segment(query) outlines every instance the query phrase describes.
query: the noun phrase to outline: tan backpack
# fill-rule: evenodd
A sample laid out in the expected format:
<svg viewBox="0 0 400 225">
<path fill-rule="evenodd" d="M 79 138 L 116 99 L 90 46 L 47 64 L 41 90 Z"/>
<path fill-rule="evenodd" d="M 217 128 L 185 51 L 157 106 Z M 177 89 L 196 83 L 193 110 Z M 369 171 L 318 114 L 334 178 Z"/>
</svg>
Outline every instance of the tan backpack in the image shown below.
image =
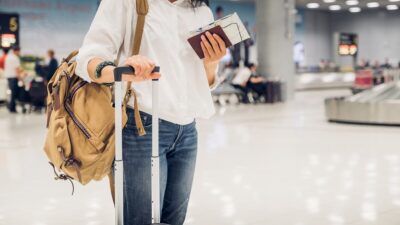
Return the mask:
<svg viewBox="0 0 400 225">
<path fill-rule="evenodd" d="M 112 171 L 112 166 L 115 155 L 114 111 L 113 104 L 112 88 L 109 86 L 86 82 L 81 78 L 75 74 L 76 62 L 71 60 L 79 53 L 75 51 L 68 56 L 61 64 L 48 84 L 47 111 L 47 124 L 48 130 L 44 150 L 50 161 L 50 164 L 53 166 L 56 180 L 75 180 L 84 185 L 93 180 L 100 180 L 109 175 Z M 139 52 L 145 20 L 149 8 L 147 0 L 136 0 L 136 5 L 138 17 L 134 41 L 133 55 L 137 55 Z M 135 119 L 138 126 L 139 135 L 145 135 L 137 104 L 136 93 L 131 88 L 131 83 L 128 83 L 128 89 L 123 106 L 125 110 L 128 101 L 132 93 L 135 98 Z M 125 126 L 127 121 L 127 116 L 124 112 L 123 119 L 123 126 Z"/>
</svg>

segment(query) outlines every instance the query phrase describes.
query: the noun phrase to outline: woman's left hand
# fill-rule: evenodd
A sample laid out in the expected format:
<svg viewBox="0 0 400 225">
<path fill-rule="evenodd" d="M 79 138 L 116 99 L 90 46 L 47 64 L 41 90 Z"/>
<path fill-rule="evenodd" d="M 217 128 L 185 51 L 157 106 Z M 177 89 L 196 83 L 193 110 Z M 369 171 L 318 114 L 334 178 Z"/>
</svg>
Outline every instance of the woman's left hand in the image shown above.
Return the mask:
<svg viewBox="0 0 400 225">
<path fill-rule="evenodd" d="M 218 64 L 221 59 L 226 55 L 227 50 L 226 45 L 222 38 L 216 34 L 211 34 L 210 32 L 206 32 L 206 34 L 201 37 L 202 41 L 201 43 L 201 47 L 203 51 L 205 56 L 204 61 L 205 67 L 210 66 Z"/>
</svg>

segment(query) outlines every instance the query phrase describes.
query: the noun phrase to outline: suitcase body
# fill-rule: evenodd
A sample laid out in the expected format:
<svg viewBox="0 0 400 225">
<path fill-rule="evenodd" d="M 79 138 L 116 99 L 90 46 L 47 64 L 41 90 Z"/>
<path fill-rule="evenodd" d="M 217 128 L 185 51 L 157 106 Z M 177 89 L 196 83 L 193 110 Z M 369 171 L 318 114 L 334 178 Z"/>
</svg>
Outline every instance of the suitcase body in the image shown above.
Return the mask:
<svg viewBox="0 0 400 225">
<path fill-rule="evenodd" d="M 266 102 L 269 103 L 273 104 L 274 103 L 282 102 L 283 98 L 282 97 L 282 83 L 278 81 L 267 81 L 266 84 Z"/>
<path fill-rule="evenodd" d="M 30 90 L 29 88 L 29 93 L 31 100 L 31 105 L 37 108 L 41 108 L 45 107 L 45 101 L 47 94 L 46 85 L 43 79 L 34 79 L 31 83 Z"/>
<path fill-rule="evenodd" d="M 115 144 L 116 148 L 115 167 L 115 213 L 116 225 L 123 225 L 124 221 L 123 208 L 123 203 L 124 199 L 123 192 L 123 173 L 122 140 L 122 102 L 124 97 L 123 92 L 122 75 L 133 75 L 135 70 L 131 67 L 120 67 L 115 69 L 114 73 L 115 79 L 115 123 L 116 140 Z M 152 221 L 149 221 L 149 224 L 156 225 L 163 225 L 160 223 L 161 217 L 160 194 L 160 183 L 159 138 L 159 126 L 158 103 L 158 80 L 153 80 L 152 91 L 152 101 L 153 105 L 152 120 L 152 157 L 151 162 L 152 186 Z M 159 72 L 160 68 L 156 66 L 154 72 Z"/>
</svg>

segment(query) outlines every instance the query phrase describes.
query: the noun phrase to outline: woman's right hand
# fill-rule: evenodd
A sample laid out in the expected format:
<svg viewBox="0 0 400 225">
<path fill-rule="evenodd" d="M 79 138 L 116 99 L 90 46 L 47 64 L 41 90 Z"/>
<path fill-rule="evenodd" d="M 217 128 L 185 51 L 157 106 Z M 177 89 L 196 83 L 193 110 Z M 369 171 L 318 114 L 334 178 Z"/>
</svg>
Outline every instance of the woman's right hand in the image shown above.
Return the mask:
<svg viewBox="0 0 400 225">
<path fill-rule="evenodd" d="M 123 81 L 134 82 L 139 82 L 147 80 L 155 79 L 159 79 L 161 75 L 160 73 L 152 73 L 155 67 L 155 63 L 146 57 L 138 55 L 130 57 L 125 61 L 125 66 L 132 66 L 135 70 L 135 75 L 130 75 L 126 74 L 122 76 Z M 100 77 L 98 78 L 95 77 L 96 71 L 97 66 L 104 61 L 100 58 L 95 58 L 90 61 L 88 67 L 88 72 L 90 77 L 93 82 L 102 84 L 107 83 L 114 83 L 114 72 L 115 66 L 107 66 L 103 69 Z"/>
<path fill-rule="evenodd" d="M 156 65 L 153 61 L 144 56 L 139 55 L 135 55 L 135 56 L 130 57 L 126 60 L 124 64 L 127 66 L 129 66 L 133 67 L 135 71 L 135 75 L 123 75 L 123 80 L 125 81 L 138 82 L 149 80 L 158 79 L 162 76 L 159 72 L 153 73 L 153 71 Z"/>
</svg>

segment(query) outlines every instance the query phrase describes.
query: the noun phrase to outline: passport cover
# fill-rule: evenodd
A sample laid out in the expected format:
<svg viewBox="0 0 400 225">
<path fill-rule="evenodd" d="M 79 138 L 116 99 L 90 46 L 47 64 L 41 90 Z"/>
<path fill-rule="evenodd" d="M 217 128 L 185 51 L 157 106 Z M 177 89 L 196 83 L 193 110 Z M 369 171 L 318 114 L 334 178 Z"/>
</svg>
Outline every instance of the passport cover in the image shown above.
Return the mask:
<svg viewBox="0 0 400 225">
<path fill-rule="evenodd" d="M 221 26 L 216 26 L 212 28 L 204 31 L 203 32 L 192 37 L 188 39 L 189 44 L 190 44 L 200 58 L 200 59 L 204 59 L 205 57 L 201 47 L 201 37 L 203 34 L 204 36 L 206 32 L 210 32 L 212 34 L 216 34 L 218 35 L 223 39 L 225 43 L 227 48 L 232 46 L 232 44 L 228 37 L 224 31 Z"/>
</svg>

